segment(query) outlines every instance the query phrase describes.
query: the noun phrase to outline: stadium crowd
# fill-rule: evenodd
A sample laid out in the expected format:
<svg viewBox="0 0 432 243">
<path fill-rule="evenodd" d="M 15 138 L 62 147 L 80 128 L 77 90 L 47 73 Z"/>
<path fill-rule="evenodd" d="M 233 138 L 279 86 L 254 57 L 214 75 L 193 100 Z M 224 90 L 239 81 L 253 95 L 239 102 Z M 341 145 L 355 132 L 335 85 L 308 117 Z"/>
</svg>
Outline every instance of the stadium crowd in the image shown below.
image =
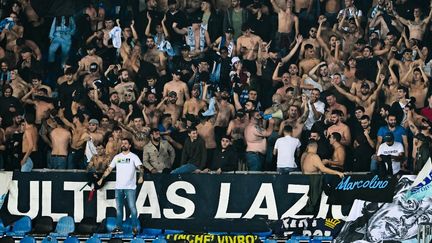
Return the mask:
<svg viewBox="0 0 432 243">
<path fill-rule="evenodd" d="M 147 172 L 156 173 L 200 173 L 244 170 L 313 173 L 320 172 L 340 175 L 347 171 L 387 174 L 417 173 L 430 156 L 432 140 L 432 93 L 429 87 L 431 72 L 431 35 L 432 2 L 421 0 L 285 0 L 196 0 L 98 1 L 79 5 L 73 16 L 39 16 L 29 0 L 9 1 L 1 1 L 2 17 L 0 24 L 0 94 L 0 169 L 28 171 L 41 168 L 62 169 L 85 169 L 103 172 L 121 148 L 123 136 L 130 139 L 132 152 L 140 157 Z"/>
</svg>

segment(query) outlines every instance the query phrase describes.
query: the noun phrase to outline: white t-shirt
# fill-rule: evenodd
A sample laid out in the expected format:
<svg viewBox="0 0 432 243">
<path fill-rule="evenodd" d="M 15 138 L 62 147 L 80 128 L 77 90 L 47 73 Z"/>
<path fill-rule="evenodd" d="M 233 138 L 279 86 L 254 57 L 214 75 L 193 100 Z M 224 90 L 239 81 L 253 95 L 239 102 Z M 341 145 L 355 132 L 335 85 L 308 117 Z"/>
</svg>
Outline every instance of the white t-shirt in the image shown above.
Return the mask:
<svg viewBox="0 0 432 243">
<path fill-rule="evenodd" d="M 295 162 L 295 153 L 297 149 L 301 146 L 300 140 L 296 138 L 290 136 L 286 136 L 277 139 L 275 144 L 274 149 L 277 150 L 277 168 L 297 168 L 297 166 Z"/>
<path fill-rule="evenodd" d="M 113 159 L 110 165 L 111 168 L 116 168 L 116 189 L 136 189 L 136 167 L 137 167 L 143 164 L 137 155 L 131 152 L 127 154 L 121 153 L 116 155 Z"/>
<path fill-rule="evenodd" d="M 383 155 L 387 155 L 398 156 L 402 153 L 404 153 L 404 148 L 402 144 L 398 142 L 394 142 L 392 146 L 386 145 L 388 144 L 384 142 L 379 146 L 377 154 L 378 156 Z M 401 163 L 396 161 L 392 159 L 392 164 L 393 174 L 395 174 L 399 172 L 400 171 Z"/>
<path fill-rule="evenodd" d="M 313 111 L 312 110 L 312 105 L 316 108 L 315 109 L 323 115 L 325 112 L 325 104 L 321 101 L 318 100 L 317 102 L 313 103 L 314 104 L 308 104 L 309 112 L 307 120 L 305 122 L 305 127 L 307 130 L 311 130 L 315 122 L 318 121 L 314 116 L 315 116 Z"/>
</svg>

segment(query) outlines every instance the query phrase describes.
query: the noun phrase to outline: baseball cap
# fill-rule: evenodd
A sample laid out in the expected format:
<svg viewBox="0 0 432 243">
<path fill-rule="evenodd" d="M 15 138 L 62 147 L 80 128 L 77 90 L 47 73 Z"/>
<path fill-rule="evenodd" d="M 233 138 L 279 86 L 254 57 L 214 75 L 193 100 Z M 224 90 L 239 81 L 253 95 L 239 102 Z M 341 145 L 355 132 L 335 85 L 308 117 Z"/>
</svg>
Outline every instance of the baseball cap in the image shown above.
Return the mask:
<svg viewBox="0 0 432 243">
<path fill-rule="evenodd" d="M 89 124 L 94 124 L 99 125 L 99 121 L 96 119 L 90 119 Z"/>
<path fill-rule="evenodd" d="M 233 65 L 241 60 L 240 59 L 240 58 L 236 56 L 232 58 L 231 63 Z"/>
<path fill-rule="evenodd" d="M 393 142 L 394 140 L 394 136 L 392 132 L 387 132 L 384 137 L 384 142 Z"/>
<path fill-rule="evenodd" d="M 172 72 L 172 73 L 176 75 L 181 75 L 181 70 L 179 69 L 177 69 Z"/>
<path fill-rule="evenodd" d="M 234 33 L 234 29 L 231 27 L 227 27 L 227 30 L 226 28 L 225 33 L 232 33 L 233 34 Z"/>
<path fill-rule="evenodd" d="M 365 88 L 369 89 L 370 87 L 368 83 L 364 82 L 361 84 L 361 88 Z"/>
</svg>

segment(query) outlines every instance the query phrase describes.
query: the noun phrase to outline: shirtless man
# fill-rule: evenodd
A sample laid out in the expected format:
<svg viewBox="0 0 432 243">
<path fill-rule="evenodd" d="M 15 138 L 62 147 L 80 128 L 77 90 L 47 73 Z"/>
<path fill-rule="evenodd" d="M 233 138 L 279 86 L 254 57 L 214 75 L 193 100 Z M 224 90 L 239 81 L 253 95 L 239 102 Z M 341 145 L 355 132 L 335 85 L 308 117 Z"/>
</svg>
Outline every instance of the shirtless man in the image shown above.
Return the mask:
<svg viewBox="0 0 432 243">
<path fill-rule="evenodd" d="M 206 110 L 207 106 L 207 105 L 206 101 L 199 99 L 200 95 L 200 86 L 198 85 L 194 85 L 191 92 L 191 98 L 184 103 L 183 111 L 182 114 L 184 118 L 187 114 L 191 114 L 195 116 L 198 116 L 200 110 Z"/>
<path fill-rule="evenodd" d="M 216 149 L 217 145 L 215 138 L 215 121 L 214 117 L 210 116 L 201 116 L 201 120 L 199 124 L 196 126 L 199 136 L 205 141 L 205 145 L 207 152 L 207 163 L 209 163 L 212 159 L 214 150 Z"/>
<path fill-rule="evenodd" d="M 164 53 L 159 50 L 158 49 L 152 36 L 148 37 L 147 36 L 146 42 L 147 50 L 144 54 L 143 59 L 148 62 L 152 63 L 156 68 L 160 76 L 166 75 L 166 67 L 167 59 Z"/>
<path fill-rule="evenodd" d="M 10 70 L 11 82 L 10 84 L 13 89 L 13 93 L 12 96 L 17 97 L 15 98 L 21 99 L 24 95 L 28 93 L 30 87 L 29 86 L 17 73 L 17 70 Z"/>
<path fill-rule="evenodd" d="M 170 92 L 174 91 L 175 95 L 176 93 L 176 98 L 178 98 L 176 101 L 176 105 L 180 106 L 182 108 L 184 104 L 185 100 L 189 100 L 189 91 L 187 85 L 181 79 L 180 81 L 181 70 L 177 70 L 172 73 L 173 80 L 165 84 L 163 90 L 163 97 L 167 97 Z"/>
<path fill-rule="evenodd" d="M 383 85 L 385 77 L 381 72 L 383 68 L 382 65 L 378 62 L 378 73 L 376 82 L 379 84 L 373 93 L 369 84 L 365 82 L 361 84 L 361 86 L 359 94 L 355 95 L 347 92 L 342 88 L 339 85 L 333 84 L 337 91 L 359 106 L 365 107 L 365 114 L 372 118 L 373 113 L 374 113 L 376 101 Z"/>
<path fill-rule="evenodd" d="M 96 148 L 97 154 L 92 157 L 87 167 L 87 171 L 92 171 L 98 173 L 103 173 L 108 167 L 112 159 L 112 155 L 107 153 L 106 153 L 105 149 L 104 144 L 96 144 Z"/>
<path fill-rule="evenodd" d="M 303 47 L 305 48 L 304 59 L 303 59 L 299 62 L 300 76 L 304 74 L 308 74 L 313 68 L 314 67 L 320 63 L 320 59 L 316 58 L 315 50 L 314 46 L 310 44 L 307 44 Z"/>
<path fill-rule="evenodd" d="M 323 164 L 338 171 L 344 171 L 344 167 L 346 155 L 344 146 L 340 143 L 341 139 L 341 135 L 337 132 L 333 132 L 329 137 L 329 141 L 333 148 L 333 153 L 332 158 L 331 160 L 327 159 L 322 160 Z"/>
<path fill-rule="evenodd" d="M 171 115 L 172 121 L 174 123 L 180 118 L 181 110 L 182 112 L 182 107 L 176 104 L 178 103 L 177 94 L 175 91 L 170 91 L 166 97 L 160 102 L 156 108 L 158 110 L 162 113 L 167 113 Z"/>
<path fill-rule="evenodd" d="M 322 173 L 336 175 L 343 179 L 344 175 L 344 173 L 330 169 L 326 167 L 325 166 L 322 162 L 320 158 L 317 154 L 318 144 L 315 142 L 311 142 L 307 147 L 306 151 L 303 154 L 301 158 L 301 166 L 303 174 L 311 174 Z"/>
<path fill-rule="evenodd" d="M 391 68 L 395 66 L 397 66 L 399 71 L 399 76 L 400 78 L 404 77 L 408 72 L 409 74 L 408 79 L 412 79 L 412 73 L 409 73 L 408 70 L 409 70 L 411 65 L 413 62 L 413 52 L 412 50 L 407 48 L 407 49 L 404 50 L 403 54 L 402 58 L 403 57 L 402 61 L 398 60 L 393 57 L 389 62 L 389 67 Z"/>
<path fill-rule="evenodd" d="M 285 95 L 288 88 L 293 87 L 291 88 L 296 88 L 291 82 L 291 78 L 289 74 L 289 73 L 286 72 L 282 74 L 281 80 L 283 84 L 284 85 L 276 90 L 276 94 L 277 94 L 281 95 L 283 100 L 285 101 Z M 273 78 L 274 82 L 276 77 L 277 78 L 279 78 L 274 76 L 277 75 L 277 70 L 278 72 L 281 63 L 280 63 L 275 70 L 275 71 L 273 74 Z M 275 80 L 279 81 L 277 79 Z"/>
<path fill-rule="evenodd" d="M 21 122 L 22 124 L 23 119 L 22 115 L 17 113 L 14 113 L 12 120 L 12 125 L 6 128 L 5 133 L 5 138 L 7 142 L 13 135 L 14 134 L 20 131 L 21 127 Z"/>
<path fill-rule="evenodd" d="M 409 94 L 414 97 L 416 98 L 416 103 L 415 101 L 416 108 L 420 109 L 424 107 L 424 105 L 428 91 L 429 83 L 429 79 L 428 77 L 421 66 L 414 68 L 414 65 L 410 65 L 410 67 L 408 71 L 405 75 L 400 81 L 402 85 L 409 87 Z M 411 82 L 410 83 L 408 78 L 409 76 L 413 77 Z"/>
<path fill-rule="evenodd" d="M 34 116 L 32 115 L 26 115 L 25 120 L 25 128 L 23 136 L 22 145 L 22 152 L 23 156 L 20 162 L 21 168 L 21 172 L 30 172 L 33 168 L 34 164 L 33 160 L 39 159 L 37 157 L 38 146 L 37 148 L 38 136 L 38 131 L 35 125 L 34 124 Z M 37 163 L 37 161 L 34 162 Z"/>
<path fill-rule="evenodd" d="M 17 44 L 15 42 L 18 38 L 22 38 L 23 37 L 24 29 L 22 25 L 15 24 L 11 29 L 5 28 L 3 30 L 0 34 L 0 40 L 4 40 L 2 39 L 6 38 L 6 50 L 10 51 L 14 51 L 13 47 Z M 18 19 L 16 13 L 11 13 L 9 17 L 10 17 L 16 22 Z"/>
<path fill-rule="evenodd" d="M 310 44 L 311 45 L 315 48 L 315 52 L 318 53 L 320 53 L 320 44 L 318 43 L 317 36 L 317 27 L 311 27 L 309 31 L 309 36 L 307 39 L 303 39 L 301 44 L 300 51 L 300 56 L 303 57 L 304 53 L 304 47 L 306 44 Z"/>
<path fill-rule="evenodd" d="M 78 71 L 79 75 L 89 74 L 90 72 L 90 66 L 92 63 L 96 63 L 98 66 L 99 67 L 98 70 L 102 70 L 103 66 L 103 62 L 102 58 L 96 55 L 96 47 L 90 44 L 86 46 L 87 51 L 87 55 L 82 58 L 78 63 L 79 67 Z"/>
<path fill-rule="evenodd" d="M 35 124 L 41 124 L 42 120 L 48 118 L 50 114 L 50 111 L 54 109 L 54 105 L 49 101 L 49 97 L 45 97 L 43 91 L 38 91 L 34 88 L 33 87 L 26 95 L 22 97 L 21 101 L 27 104 L 31 104 L 35 107 L 36 115 Z M 32 96 L 32 98 L 29 97 Z"/>
<path fill-rule="evenodd" d="M 59 117 L 65 125 L 67 127 L 72 131 L 71 146 L 71 150 L 68 157 L 67 169 L 81 169 L 85 168 L 84 163 L 85 159 L 84 158 L 84 150 L 85 142 L 89 139 L 89 135 L 87 134 L 87 130 L 83 123 L 84 123 L 84 117 L 77 114 L 73 115 L 73 119 L 72 123 L 64 117 L 64 108 L 59 110 L 58 115 Z"/>
<path fill-rule="evenodd" d="M 111 156 L 113 156 L 119 153 L 121 146 L 122 130 L 120 127 L 116 126 L 114 126 L 112 131 L 112 135 L 110 136 L 108 141 L 106 145 L 106 153 L 110 155 Z"/>
<path fill-rule="evenodd" d="M 244 130 L 248 123 L 248 118 L 243 111 L 237 111 L 237 112 L 234 117 L 229 123 L 227 130 L 227 135 L 231 136 L 232 140 L 232 144 L 238 153 L 244 153 L 245 146 L 244 135 Z"/>
<path fill-rule="evenodd" d="M 383 90 L 386 98 L 385 100 L 385 104 L 391 105 L 396 101 L 398 100 L 398 94 L 397 89 L 398 91 L 399 82 L 397 77 L 393 70 L 389 65 L 388 67 L 388 71 L 389 69 L 390 76 L 388 79 L 387 84 L 383 86 Z"/>
<path fill-rule="evenodd" d="M 342 119 L 345 120 L 346 120 L 347 116 L 348 116 L 347 109 L 345 106 L 337 102 L 337 100 L 334 94 L 330 94 L 330 95 L 326 97 L 326 101 L 328 106 L 326 110 L 326 121 L 324 122 L 328 122 L 330 119 L 333 110 L 338 110 L 342 112 Z"/>
<path fill-rule="evenodd" d="M 141 158 L 143 155 L 143 149 L 145 145 L 149 142 L 150 127 L 148 126 L 144 126 L 144 118 L 139 116 L 132 118 L 132 123 L 129 123 L 129 125 L 125 126 L 123 124 L 119 123 L 123 129 L 127 130 L 132 135 L 133 151 Z"/>
<path fill-rule="evenodd" d="M 88 133 L 87 131 L 88 136 L 88 140 L 94 141 L 92 142 L 95 144 L 99 144 L 103 142 L 104 136 L 105 135 L 99 128 L 99 121 L 96 119 L 91 119 L 88 123 L 88 129 L 87 127 Z"/>
<path fill-rule="evenodd" d="M 41 75 L 37 74 L 33 74 L 32 79 L 31 77 L 32 84 L 32 88 L 38 91 L 42 89 L 45 89 L 47 92 L 49 97 L 51 97 L 52 90 L 49 86 L 42 84 L 42 79 Z"/>
<path fill-rule="evenodd" d="M 271 0 L 272 5 L 274 10 L 278 15 L 278 32 L 276 33 L 276 37 L 278 41 L 277 45 L 281 48 L 289 49 L 289 46 L 294 38 L 299 34 L 299 21 L 298 17 L 294 14 L 292 10 L 293 6 L 293 0 L 286 0 L 286 9 L 284 10 L 280 8 L 277 4 L 275 0 Z M 293 26 L 295 32 L 293 34 Z"/>
<path fill-rule="evenodd" d="M 288 110 L 288 118 L 281 123 L 279 131 L 279 135 L 283 135 L 283 130 L 286 125 L 290 125 L 293 129 L 292 136 L 296 138 L 300 138 L 302 132 L 304 127 L 305 122 L 307 119 L 309 115 L 308 100 L 307 96 L 303 94 L 302 97 L 302 103 L 301 108 L 303 111 L 303 113 L 300 117 L 300 108 L 295 105 L 291 105 Z"/>
<path fill-rule="evenodd" d="M 36 60 L 41 61 L 42 57 L 42 53 L 39 47 L 35 42 L 31 40 L 27 40 L 23 38 L 19 38 L 14 41 L 12 41 L 8 43 L 10 46 L 9 48 L 11 48 L 15 54 L 15 55 L 18 60 L 21 52 L 21 50 L 22 50 L 27 47 L 31 49 L 33 55 L 35 56 Z"/>
<path fill-rule="evenodd" d="M 321 89 L 322 91 L 326 90 L 332 86 L 331 82 L 332 80 L 331 76 L 329 72 L 328 66 L 326 62 L 321 62 L 318 64 L 309 71 L 308 76 L 314 81 L 321 85 Z M 315 73 L 319 72 L 318 73 L 318 74 Z"/>
<path fill-rule="evenodd" d="M 33 7 L 32 8 L 31 0 L 21 0 L 17 1 L 19 2 L 25 14 L 26 14 L 27 20 L 33 27 L 37 27 L 44 23 L 44 19 L 38 16 L 38 15 Z"/>
<path fill-rule="evenodd" d="M 404 25 L 408 27 L 409 31 L 409 35 L 410 39 L 416 39 L 422 41 L 426 28 L 432 17 L 432 3 L 431 1 L 430 6 L 431 8 L 429 14 L 426 18 L 422 20 L 420 19 L 422 14 L 421 12 L 421 8 L 419 7 L 415 7 L 413 12 L 414 18 L 414 20 L 407 20 L 399 16 L 393 9 L 393 13 L 397 20 L 401 22 Z"/>
<path fill-rule="evenodd" d="M 114 89 L 118 94 L 120 98 L 120 100 L 124 100 L 124 97 L 125 93 L 130 92 L 132 92 L 137 89 L 135 82 L 129 79 L 129 74 L 128 70 L 124 69 L 123 69 L 119 71 L 119 79 L 120 83 L 115 86 Z"/>
<path fill-rule="evenodd" d="M 105 16 L 105 10 L 103 7 L 99 8 L 95 8 L 92 3 L 86 8 L 85 9 L 85 14 L 87 14 L 90 18 L 92 32 L 103 28 L 103 23 Z"/>
<path fill-rule="evenodd" d="M 346 146 L 350 146 L 351 142 L 351 133 L 349 127 L 341 121 L 342 111 L 338 110 L 333 110 L 331 113 L 331 121 L 330 121 L 332 125 L 327 129 L 327 136 L 329 136 L 335 132 L 338 132 L 341 136 L 341 144 L 345 145 Z"/>
<path fill-rule="evenodd" d="M 67 162 L 68 150 L 71 143 L 71 139 L 72 137 L 70 131 L 66 129 L 64 123 L 60 123 L 58 122 L 56 127 L 49 133 L 52 148 L 51 155 L 51 159 L 49 165 L 49 169 L 67 169 Z"/>
<path fill-rule="evenodd" d="M 108 114 L 110 109 L 112 109 L 114 113 L 113 116 L 114 114 L 113 120 L 117 120 L 121 118 L 121 119 L 125 117 L 125 111 L 119 107 L 120 102 L 120 98 L 117 92 L 115 91 L 110 94 L 109 99 L 110 104 L 109 105 L 105 104 L 99 100 L 99 98 L 100 92 L 98 91 L 97 95 L 91 96 L 95 99 L 93 100 L 96 104 L 104 113 L 104 114 Z M 97 90 L 97 88 L 95 84 L 94 85 L 95 90 Z"/>
<path fill-rule="evenodd" d="M 262 40 L 259 36 L 252 34 L 251 29 L 251 28 L 248 23 L 244 23 L 242 26 L 242 30 L 243 34 L 237 39 L 236 52 L 237 54 L 242 56 L 243 60 L 255 61 L 257 58 L 259 46 L 261 44 Z"/>
<path fill-rule="evenodd" d="M 269 119 L 269 125 L 266 130 L 262 126 L 262 117 L 258 111 L 251 111 L 249 117 L 249 123 L 246 127 L 244 133 L 246 145 L 246 159 L 249 172 L 250 171 L 261 171 L 263 167 L 265 160 L 265 156 L 267 148 L 267 142 L 266 138 L 273 134 L 274 119 Z"/>
</svg>

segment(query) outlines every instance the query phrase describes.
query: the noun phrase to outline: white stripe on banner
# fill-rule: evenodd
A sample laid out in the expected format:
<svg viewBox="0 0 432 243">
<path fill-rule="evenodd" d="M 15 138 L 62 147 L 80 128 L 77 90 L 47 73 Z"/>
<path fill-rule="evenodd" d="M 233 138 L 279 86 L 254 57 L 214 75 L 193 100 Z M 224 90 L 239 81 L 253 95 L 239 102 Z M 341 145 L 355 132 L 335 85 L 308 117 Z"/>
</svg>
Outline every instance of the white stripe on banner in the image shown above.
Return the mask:
<svg viewBox="0 0 432 243">
<path fill-rule="evenodd" d="M 417 176 L 412 185 L 406 196 L 411 199 L 415 199 L 419 201 L 421 201 L 423 198 L 432 196 L 432 165 L 431 158 L 429 158 Z"/>
<path fill-rule="evenodd" d="M 9 171 L 4 171 L 0 172 L 0 210 L 8 193 L 10 185 L 12 180 L 13 174 L 13 172 Z"/>
</svg>

